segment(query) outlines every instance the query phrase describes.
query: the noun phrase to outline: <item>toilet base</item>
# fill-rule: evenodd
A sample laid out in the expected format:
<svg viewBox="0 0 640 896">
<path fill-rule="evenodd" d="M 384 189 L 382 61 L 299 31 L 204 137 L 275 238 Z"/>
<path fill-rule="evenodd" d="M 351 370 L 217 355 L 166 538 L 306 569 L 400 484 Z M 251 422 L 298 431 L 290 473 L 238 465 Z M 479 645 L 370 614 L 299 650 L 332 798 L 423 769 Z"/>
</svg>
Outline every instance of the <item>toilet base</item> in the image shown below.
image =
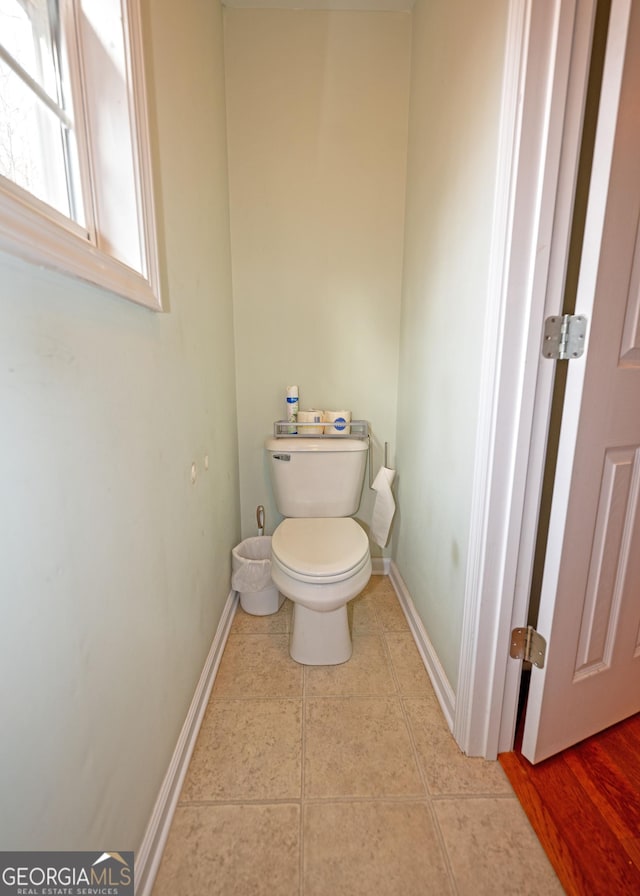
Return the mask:
<svg viewBox="0 0 640 896">
<path fill-rule="evenodd" d="M 334 665 L 344 663 L 350 659 L 352 652 L 352 644 L 349 628 L 346 604 L 332 611 L 324 612 L 313 610 L 294 602 L 293 609 L 292 627 L 289 650 L 291 656 L 296 662 L 307 665 Z"/>
</svg>

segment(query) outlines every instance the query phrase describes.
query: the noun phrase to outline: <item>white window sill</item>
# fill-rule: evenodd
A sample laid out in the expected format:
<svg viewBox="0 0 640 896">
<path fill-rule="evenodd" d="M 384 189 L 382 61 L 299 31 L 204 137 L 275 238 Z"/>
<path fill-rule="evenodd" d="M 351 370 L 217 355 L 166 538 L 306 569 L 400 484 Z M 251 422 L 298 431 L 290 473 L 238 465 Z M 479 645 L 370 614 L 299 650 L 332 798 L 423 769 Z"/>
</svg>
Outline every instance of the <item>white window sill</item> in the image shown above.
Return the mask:
<svg viewBox="0 0 640 896">
<path fill-rule="evenodd" d="M 101 250 L 77 233 L 66 229 L 55 221 L 39 214 L 13 197 L 0 191 L 0 250 L 32 263 L 68 274 L 113 292 L 122 297 L 156 311 L 163 311 L 158 281 L 154 282 Z M 151 264 L 152 269 L 157 270 L 157 265 Z"/>
</svg>

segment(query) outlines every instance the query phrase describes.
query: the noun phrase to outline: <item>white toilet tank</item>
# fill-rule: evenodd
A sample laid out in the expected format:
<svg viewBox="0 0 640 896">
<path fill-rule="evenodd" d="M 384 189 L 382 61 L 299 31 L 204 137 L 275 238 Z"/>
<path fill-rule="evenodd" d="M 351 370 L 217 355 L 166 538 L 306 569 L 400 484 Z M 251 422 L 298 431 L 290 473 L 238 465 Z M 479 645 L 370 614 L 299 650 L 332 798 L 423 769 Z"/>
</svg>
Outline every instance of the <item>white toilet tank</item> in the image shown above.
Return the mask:
<svg viewBox="0 0 640 896">
<path fill-rule="evenodd" d="M 265 442 L 274 494 L 279 512 L 285 517 L 296 518 L 325 517 L 347 517 L 355 514 L 359 506 L 366 466 L 368 444 L 366 440 L 344 438 L 332 439 L 294 438 L 268 438 Z"/>
</svg>

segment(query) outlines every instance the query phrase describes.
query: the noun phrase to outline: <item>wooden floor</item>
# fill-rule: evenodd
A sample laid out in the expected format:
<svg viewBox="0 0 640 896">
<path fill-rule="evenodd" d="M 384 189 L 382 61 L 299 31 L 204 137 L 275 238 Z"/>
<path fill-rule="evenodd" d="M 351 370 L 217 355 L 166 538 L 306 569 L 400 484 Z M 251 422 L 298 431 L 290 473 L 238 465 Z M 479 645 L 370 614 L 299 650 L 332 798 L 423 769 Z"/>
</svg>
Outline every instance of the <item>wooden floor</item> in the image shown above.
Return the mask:
<svg viewBox="0 0 640 896">
<path fill-rule="evenodd" d="M 640 714 L 533 767 L 518 751 L 500 754 L 499 760 L 569 896 L 640 896 Z"/>
</svg>

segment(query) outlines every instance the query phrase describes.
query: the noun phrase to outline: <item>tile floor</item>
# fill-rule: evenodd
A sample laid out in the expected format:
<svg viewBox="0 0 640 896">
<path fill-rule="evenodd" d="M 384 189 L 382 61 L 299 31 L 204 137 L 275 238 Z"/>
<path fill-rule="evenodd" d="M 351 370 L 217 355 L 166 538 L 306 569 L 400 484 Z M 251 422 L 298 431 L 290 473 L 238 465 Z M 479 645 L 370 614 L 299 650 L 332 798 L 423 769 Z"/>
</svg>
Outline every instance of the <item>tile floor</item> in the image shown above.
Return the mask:
<svg viewBox="0 0 640 896">
<path fill-rule="evenodd" d="M 292 606 L 287 600 L 278 614 L 268 617 L 251 617 L 238 608 L 183 788 L 152 895 L 221 894 L 228 896 L 325 896 L 444 894 L 519 894 L 551 896 L 564 893 L 499 764 L 461 755 L 446 725 L 394 590 L 386 577 L 374 575 L 364 592 L 349 605 L 354 647 L 352 660 L 338 667 L 302 667 L 290 659 L 287 646 Z"/>
</svg>

